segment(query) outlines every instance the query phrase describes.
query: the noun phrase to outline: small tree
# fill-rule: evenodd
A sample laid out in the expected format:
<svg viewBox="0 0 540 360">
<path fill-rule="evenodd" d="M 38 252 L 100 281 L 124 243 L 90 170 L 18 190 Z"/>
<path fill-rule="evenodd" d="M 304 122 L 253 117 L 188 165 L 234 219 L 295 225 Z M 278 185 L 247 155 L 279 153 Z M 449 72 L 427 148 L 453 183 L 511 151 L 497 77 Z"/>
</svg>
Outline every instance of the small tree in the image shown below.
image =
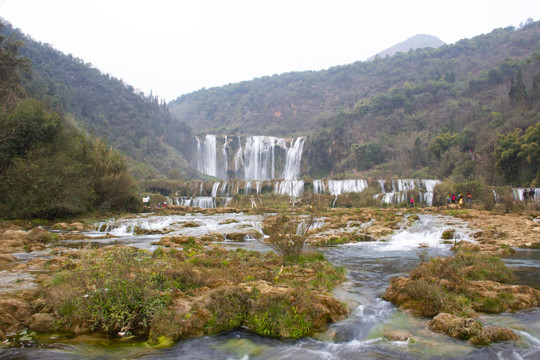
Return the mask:
<svg viewBox="0 0 540 360">
<path fill-rule="evenodd" d="M 289 257 L 298 258 L 302 252 L 308 236 L 308 232 L 313 225 L 315 217 L 313 210 L 308 217 L 297 215 L 292 215 L 280 214 L 265 217 L 263 221 L 264 228 L 269 237 L 264 240 L 264 243 L 272 248 L 277 253 L 283 257 Z"/>
</svg>

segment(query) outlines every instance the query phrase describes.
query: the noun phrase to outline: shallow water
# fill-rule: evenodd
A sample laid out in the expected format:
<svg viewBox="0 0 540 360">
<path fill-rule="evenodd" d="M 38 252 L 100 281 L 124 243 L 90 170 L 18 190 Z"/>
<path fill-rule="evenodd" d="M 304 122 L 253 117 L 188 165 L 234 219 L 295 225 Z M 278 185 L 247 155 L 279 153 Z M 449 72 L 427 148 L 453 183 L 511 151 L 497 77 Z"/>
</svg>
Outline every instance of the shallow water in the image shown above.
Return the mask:
<svg viewBox="0 0 540 360">
<path fill-rule="evenodd" d="M 456 238 L 469 239 L 471 232 L 464 223 L 452 218 L 432 215 L 420 215 L 420 220 L 407 230 L 399 231 L 387 241 L 368 242 L 329 247 L 320 249 L 333 264 L 344 266 L 348 271 L 348 279 L 334 294 L 351 307 L 351 313 L 347 319 L 334 324 L 325 332 L 314 337 L 297 340 L 283 340 L 261 337 L 243 330 L 179 342 L 169 349 L 151 349 L 139 343 L 112 343 L 105 341 L 88 341 L 81 343 L 60 344 L 51 339 L 22 345 L 27 347 L 0 350 L 0 358 L 21 359 L 90 359 L 113 358 L 165 359 L 233 359 L 237 360 L 260 359 L 451 359 L 540 359 L 540 310 L 536 308 L 512 314 L 484 315 L 480 320 L 486 324 L 510 327 L 518 333 L 521 339 L 518 343 L 501 343 L 483 347 L 477 347 L 428 330 L 426 326 L 428 319 L 414 317 L 397 310 L 394 305 L 380 299 L 391 278 L 409 271 L 423 258 L 451 255 L 450 246 L 441 241 L 442 232 L 448 228 L 456 229 Z M 228 231 L 248 227 L 259 229 L 261 217 L 241 214 L 197 215 L 164 218 L 157 217 L 109 222 L 111 232 L 116 230 L 120 238 L 94 241 L 100 244 L 113 242 L 129 244 L 151 250 L 154 246 L 150 244 L 163 235 L 134 236 L 129 230 L 132 226 L 167 227 L 173 230 L 173 234 L 191 235 L 196 233 Z M 518 270 L 518 282 L 533 285 L 537 282 L 540 265 L 540 252 L 535 250 L 520 250 L 505 262 Z M 409 332 L 415 340 L 407 342 L 389 341 L 382 336 L 387 330 L 403 330 Z M 263 251 L 268 249 L 258 241 L 250 240 L 243 242 L 222 242 L 227 247 L 242 247 Z M 185 228 L 181 225 L 188 221 L 201 222 L 201 227 Z M 221 224 L 226 218 L 234 218 L 237 222 L 230 224 Z M 420 243 L 428 247 L 419 250 Z M 74 246 L 75 241 L 64 245 Z"/>
</svg>

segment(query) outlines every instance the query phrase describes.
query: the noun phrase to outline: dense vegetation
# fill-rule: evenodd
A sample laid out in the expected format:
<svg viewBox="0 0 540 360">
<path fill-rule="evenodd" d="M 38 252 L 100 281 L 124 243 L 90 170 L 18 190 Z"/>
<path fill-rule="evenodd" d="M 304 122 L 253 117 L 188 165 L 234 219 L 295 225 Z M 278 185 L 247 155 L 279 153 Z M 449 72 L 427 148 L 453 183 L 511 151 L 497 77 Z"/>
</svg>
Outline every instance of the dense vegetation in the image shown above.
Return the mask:
<svg viewBox="0 0 540 360">
<path fill-rule="evenodd" d="M 23 43 L 0 36 L 0 126 L 0 191 L 2 195 L 0 206 L 0 218 L 56 217 L 77 214 L 94 209 L 136 209 L 140 204 L 135 185 L 123 156 L 99 140 L 92 140 L 79 130 L 66 118 L 48 109 L 45 104 L 35 99 L 25 97 L 25 92 L 19 80 L 21 74 L 30 70 L 28 59 L 20 55 L 18 51 Z"/>
<path fill-rule="evenodd" d="M 534 131 L 540 121 L 538 100 L 540 95 L 540 23 L 529 21 L 519 28 L 495 29 L 490 33 L 434 49 L 424 48 L 372 61 L 334 67 L 324 71 L 297 72 L 261 78 L 217 88 L 205 89 L 182 96 L 169 104 L 172 113 L 182 119 L 190 119 L 195 131 L 233 134 L 238 133 L 282 135 L 307 135 L 304 172 L 314 177 L 329 176 L 355 169 L 365 176 L 397 176 L 449 178 L 459 181 L 476 178 L 491 184 L 539 185 L 538 165 L 534 157 Z M 512 156 L 503 150 L 495 151 L 496 147 L 505 147 L 502 134 L 527 131 L 532 125 L 533 129 L 520 140 L 523 147 Z M 513 161 L 514 172 L 504 167 L 503 162 Z"/>
<path fill-rule="evenodd" d="M 56 112 L 67 117 L 73 117 L 77 126 L 92 136 L 101 138 L 127 156 L 136 178 L 157 178 L 160 174 L 179 179 L 192 174 L 184 157 L 189 155 L 191 140 L 190 128 L 183 123 L 172 119 L 164 103 L 160 103 L 158 97 L 151 94 L 147 96 L 116 78 L 101 72 L 82 60 L 71 55 L 66 55 L 54 49 L 50 45 L 37 42 L 6 25 L 5 33 L 25 43 L 20 50 L 21 54 L 29 59 L 32 65 L 32 71 L 25 73 L 22 82 L 29 96 L 40 100 Z"/>
</svg>

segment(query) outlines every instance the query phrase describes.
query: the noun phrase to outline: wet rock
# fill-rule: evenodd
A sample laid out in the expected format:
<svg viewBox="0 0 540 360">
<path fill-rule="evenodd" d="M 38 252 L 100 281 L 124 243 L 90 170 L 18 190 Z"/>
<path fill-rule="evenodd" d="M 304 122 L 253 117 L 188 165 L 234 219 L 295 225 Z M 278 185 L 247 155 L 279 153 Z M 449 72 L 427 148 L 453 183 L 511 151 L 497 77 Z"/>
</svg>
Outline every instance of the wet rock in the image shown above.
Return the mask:
<svg viewBox="0 0 540 360">
<path fill-rule="evenodd" d="M 446 313 L 440 313 L 427 324 L 432 331 L 444 333 L 455 338 L 467 340 L 473 344 L 486 345 L 494 341 L 517 341 L 518 337 L 511 329 L 487 326 L 486 328 L 479 322 L 472 318 L 466 318 L 460 317 Z"/>
<path fill-rule="evenodd" d="M 399 330 L 385 329 L 382 336 L 390 341 L 408 341 L 409 339 L 413 339 L 413 335 L 408 332 L 403 330 Z"/>
<path fill-rule="evenodd" d="M 4 264 L 16 262 L 17 260 L 18 259 L 14 256 L 9 254 L 0 254 L 0 264 Z"/>
<path fill-rule="evenodd" d="M 4 334 L 12 332 L 17 330 L 17 326 L 19 322 L 16 318 L 7 312 L 1 309 L 0 310 L 0 332 Z"/>
<path fill-rule="evenodd" d="M 206 242 L 221 242 L 225 240 L 225 236 L 223 234 L 217 233 L 209 233 L 211 234 L 206 234 L 201 236 L 200 239 L 201 241 Z"/>
<path fill-rule="evenodd" d="M 238 223 L 238 220 L 234 219 L 230 218 L 232 219 L 227 219 L 221 222 L 220 225 L 225 225 L 234 223 Z"/>
<path fill-rule="evenodd" d="M 36 227 L 28 232 L 27 234 L 27 238 L 32 242 L 37 242 L 46 243 L 53 242 L 58 240 L 58 236 L 57 235 L 46 230 L 40 227 Z"/>
<path fill-rule="evenodd" d="M 442 235 L 442 239 L 449 240 L 453 239 L 455 231 L 455 229 L 448 229 L 444 230 Z"/>
<path fill-rule="evenodd" d="M 203 225 L 204 224 L 202 224 L 198 222 L 187 222 L 185 223 L 184 223 L 182 227 L 187 228 L 199 227 Z"/>
<path fill-rule="evenodd" d="M 33 331 L 44 333 L 48 333 L 54 331 L 55 319 L 51 314 L 45 313 L 36 313 L 29 318 L 28 323 L 29 328 Z"/>
<path fill-rule="evenodd" d="M 230 240 L 235 241 L 241 242 L 246 240 L 248 238 L 255 239 L 259 239 L 263 238 L 263 235 L 257 231 L 252 229 L 246 229 L 242 231 L 232 232 L 225 234 L 226 238 Z"/>
</svg>

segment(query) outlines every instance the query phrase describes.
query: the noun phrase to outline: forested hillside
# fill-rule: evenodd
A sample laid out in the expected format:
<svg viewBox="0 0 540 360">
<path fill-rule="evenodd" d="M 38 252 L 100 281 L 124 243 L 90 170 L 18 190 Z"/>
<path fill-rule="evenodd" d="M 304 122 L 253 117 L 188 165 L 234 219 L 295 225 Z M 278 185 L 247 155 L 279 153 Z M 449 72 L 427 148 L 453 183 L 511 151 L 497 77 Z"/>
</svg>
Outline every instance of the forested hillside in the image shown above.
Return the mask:
<svg viewBox="0 0 540 360">
<path fill-rule="evenodd" d="M 126 154 L 137 178 L 148 178 L 163 175 L 179 178 L 195 175 L 183 158 L 189 155 L 191 140 L 191 129 L 183 123 L 172 119 L 166 106 L 153 95 L 146 96 L 117 78 L 102 73 L 81 59 L 66 55 L 48 45 L 37 42 L 6 24 L 3 33 L 23 42 L 24 46 L 20 48 L 20 54 L 30 59 L 32 71 L 24 74 L 22 81 L 28 95 L 45 103 L 51 109 L 72 119 L 73 123 L 94 137 L 97 137 Z"/>
<path fill-rule="evenodd" d="M 190 121 L 195 132 L 232 134 L 307 135 L 304 173 L 318 177 L 358 170 L 362 176 L 399 176 L 450 178 L 456 180 L 479 178 L 489 183 L 529 186 L 539 182 L 537 133 L 539 128 L 540 46 L 540 23 L 531 20 L 518 29 L 513 28 L 497 29 L 489 33 L 435 49 L 420 49 L 368 62 L 359 62 L 322 71 L 297 72 L 261 78 L 217 88 L 205 89 L 182 96 L 169 104 L 170 111 L 181 120 Z M 498 135 L 513 133 L 513 149 Z M 514 164 L 513 170 L 509 171 L 507 162 Z"/>
<path fill-rule="evenodd" d="M 137 210 L 141 204 L 136 186 L 123 156 L 99 140 L 94 140 L 76 128 L 73 122 L 48 108 L 45 103 L 28 97 L 21 82 L 21 77 L 31 71 L 31 64 L 29 59 L 20 55 L 19 50 L 24 43 L 13 38 L 7 38 L 0 33 L 0 191 L 2 198 L 0 205 L 0 218 L 5 219 L 29 218 L 34 217 L 52 218 L 75 215 L 94 210 Z"/>
</svg>

